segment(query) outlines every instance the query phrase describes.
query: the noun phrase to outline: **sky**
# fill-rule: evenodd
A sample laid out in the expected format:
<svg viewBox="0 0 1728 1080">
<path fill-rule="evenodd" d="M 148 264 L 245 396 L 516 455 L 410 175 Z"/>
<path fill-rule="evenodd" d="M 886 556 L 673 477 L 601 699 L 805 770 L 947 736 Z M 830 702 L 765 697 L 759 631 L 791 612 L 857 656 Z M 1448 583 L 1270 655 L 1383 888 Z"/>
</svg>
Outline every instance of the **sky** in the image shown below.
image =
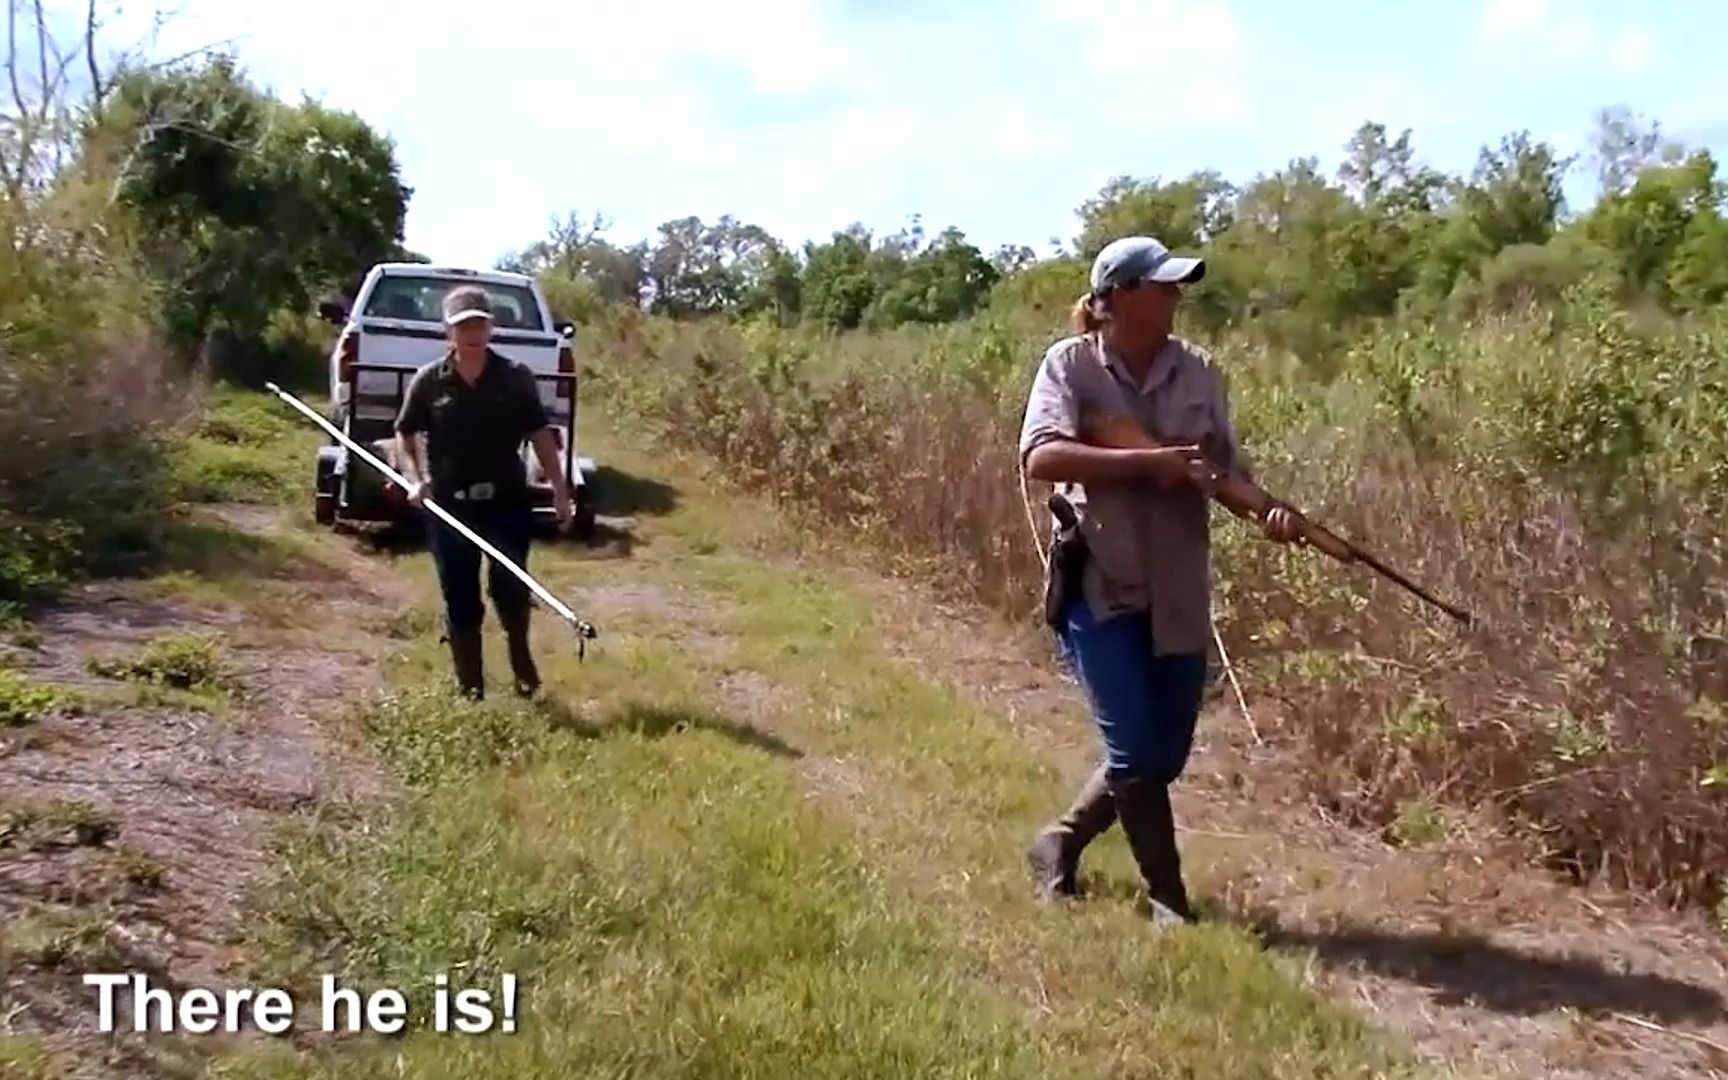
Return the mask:
<svg viewBox="0 0 1728 1080">
<path fill-rule="evenodd" d="M 224 44 L 256 83 L 292 100 L 303 94 L 356 113 L 393 138 L 405 182 L 413 188 L 404 242 L 437 262 L 482 266 L 545 235 L 554 215 L 606 216 L 615 243 L 651 238 L 661 222 L 693 214 L 709 221 L 729 213 L 796 245 L 860 222 L 881 234 L 896 232 L 919 214 L 928 233 L 955 225 L 985 252 L 1012 242 L 1047 255 L 1079 233 L 1078 208 L 1114 175 L 1174 178 L 1208 167 L 1239 183 L 1311 154 L 1333 170 L 1352 131 L 1366 119 L 1411 132 L 1418 156 L 1434 167 L 1467 172 L 1481 146 L 1523 129 L 1567 152 L 1585 151 L 1596 110 L 1623 104 L 1686 143 L 1728 158 L 1728 24 L 1715 0 L 1655 0 L 1645 9 L 1593 0 L 1309 0 L 1123 0 L 1101 5 L 1071 0 L 674 0 L 658 4 L 597 0 L 396 0 L 173 0 L 168 23 L 152 36 L 147 0 L 128 0 L 105 30 L 110 46 L 140 44 L 159 56 Z M 1593 189 L 1584 169 L 1567 190 L 1585 201 Z M 82 2 L 50 3 L 82 15 Z"/>
</svg>

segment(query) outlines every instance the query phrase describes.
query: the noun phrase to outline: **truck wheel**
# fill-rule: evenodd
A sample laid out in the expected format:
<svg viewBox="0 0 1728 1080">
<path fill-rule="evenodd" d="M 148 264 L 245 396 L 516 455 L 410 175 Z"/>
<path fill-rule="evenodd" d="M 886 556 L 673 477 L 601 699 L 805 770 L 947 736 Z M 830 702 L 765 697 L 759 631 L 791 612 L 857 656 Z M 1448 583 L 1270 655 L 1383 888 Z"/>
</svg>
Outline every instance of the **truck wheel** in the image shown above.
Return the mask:
<svg viewBox="0 0 1728 1080">
<path fill-rule="evenodd" d="M 571 527 L 574 535 L 586 545 L 593 546 L 596 540 L 597 530 L 596 512 L 592 504 L 585 504 L 577 507 L 574 513 Z"/>
<path fill-rule="evenodd" d="M 333 464 L 326 455 L 320 454 L 316 466 L 315 481 L 314 518 L 319 525 L 328 526 L 334 524 L 336 519 L 336 494 L 334 490 Z"/>
<path fill-rule="evenodd" d="M 577 490 L 571 528 L 571 533 L 589 547 L 596 543 L 597 528 L 597 518 L 595 494 L 596 490 L 592 479 L 584 478 L 585 481 Z"/>
</svg>

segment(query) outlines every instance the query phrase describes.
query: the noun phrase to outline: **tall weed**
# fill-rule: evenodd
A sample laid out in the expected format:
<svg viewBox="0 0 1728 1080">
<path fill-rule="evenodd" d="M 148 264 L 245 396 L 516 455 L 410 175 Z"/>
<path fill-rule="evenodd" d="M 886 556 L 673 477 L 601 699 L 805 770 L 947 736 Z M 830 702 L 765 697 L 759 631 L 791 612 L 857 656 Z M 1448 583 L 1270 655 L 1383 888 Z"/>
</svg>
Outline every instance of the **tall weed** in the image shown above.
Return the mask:
<svg viewBox="0 0 1728 1080">
<path fill-rule="evenodd" d="M 29 604 L 77 574 L 118 570 L 149 556 L 161 539 L 161 514 L 170 499 L 164 438 L 197 406 L 180 373 L 153 333 L 151 287 L 113 247 L 95 247 L 86 238 L 100 230 L 50 202 L 27 211 L 10 203 L 0 210 L 0 223 L 12 242 L 0 267 L 0 428 L 7 440 L 0 475 L 0 605 Z"/>
</svg>

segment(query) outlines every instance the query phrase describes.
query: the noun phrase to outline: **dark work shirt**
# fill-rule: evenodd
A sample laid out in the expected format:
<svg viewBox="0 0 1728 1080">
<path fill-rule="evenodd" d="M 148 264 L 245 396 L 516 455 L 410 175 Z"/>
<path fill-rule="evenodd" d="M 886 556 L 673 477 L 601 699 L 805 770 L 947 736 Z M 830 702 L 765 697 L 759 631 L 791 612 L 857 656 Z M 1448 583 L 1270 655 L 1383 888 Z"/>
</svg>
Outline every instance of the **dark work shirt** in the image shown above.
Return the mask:
<svg viewBox="0 0 1728 1080">
<path fill-rule="evenodd" d="M 410 380 L 395 427 L 400 434 L 427 434 L 426 456 L 432 497 L 448 501 L 456 490 L 487 482 L 495 485 L 494 502 L 524 502 L 528 499 L 525 467 L 520 456 L 523 441 L 550 423 L 532 370 L 491 350 L 478 380 L 470 386 L 456 371 L 453 353 L 420 369 Z"/>
</svg>

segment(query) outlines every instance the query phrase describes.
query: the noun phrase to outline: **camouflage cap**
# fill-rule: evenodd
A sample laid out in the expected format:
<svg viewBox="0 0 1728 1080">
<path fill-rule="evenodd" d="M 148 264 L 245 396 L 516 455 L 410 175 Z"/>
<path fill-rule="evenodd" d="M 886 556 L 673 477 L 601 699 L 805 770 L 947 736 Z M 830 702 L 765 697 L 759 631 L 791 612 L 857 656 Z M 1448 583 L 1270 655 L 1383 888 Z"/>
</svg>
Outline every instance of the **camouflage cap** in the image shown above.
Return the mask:
<svg viewBox="0 0 1728 1080">
<path fill-rule="evenodd" d="M 492 305 L 489 298 L 483 289 L 473 286 L 459 286 L 445 295 L 442 306 L 445 324 L 452 325 L 474 318 L 480 318 L 491 321 L 493 317 Z"/>
</svg>

